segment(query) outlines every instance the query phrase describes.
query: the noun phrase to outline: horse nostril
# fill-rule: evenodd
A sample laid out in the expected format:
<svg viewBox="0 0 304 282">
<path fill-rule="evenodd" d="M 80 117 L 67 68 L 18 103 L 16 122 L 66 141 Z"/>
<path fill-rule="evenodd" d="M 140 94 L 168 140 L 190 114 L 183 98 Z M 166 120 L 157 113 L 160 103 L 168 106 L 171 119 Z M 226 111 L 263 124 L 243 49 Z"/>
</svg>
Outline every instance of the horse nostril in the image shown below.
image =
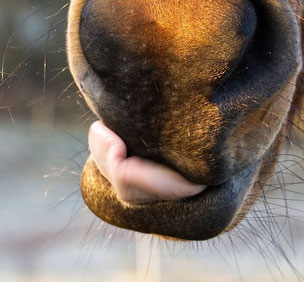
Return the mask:
<svg viewBox="0 0 304 282">
<path fill-rule="evenodd" d="M 257 26 L 257 15 L 254 5 L 248 0 L 233 0 L 228 3 L 222 0 L 215 0 L 210 3 L 189 1 L 184 5 L 168 5 L 162 1 L 148 4 L 144 1 L 137 1 L 125 3 L 118 1 L 105 1 L 87 0 L 83 10 L 80 26 L 80 37 L 84 54 L 89 64 L 101 79 L 107 91 L 125 100 L 129 92 L 140 92 L 141 99 L 155 91 L 155 82 L 161 77 L 162 85 L 174 82 L 179 89 L 182 73 L 184 77 L 191 77 L 191 87 L 208 85 L 225 78 L 234 68 L 240 60 L 253 36 Z M 221 6 L 225 4 L 225 9 Z"/>
</svg>

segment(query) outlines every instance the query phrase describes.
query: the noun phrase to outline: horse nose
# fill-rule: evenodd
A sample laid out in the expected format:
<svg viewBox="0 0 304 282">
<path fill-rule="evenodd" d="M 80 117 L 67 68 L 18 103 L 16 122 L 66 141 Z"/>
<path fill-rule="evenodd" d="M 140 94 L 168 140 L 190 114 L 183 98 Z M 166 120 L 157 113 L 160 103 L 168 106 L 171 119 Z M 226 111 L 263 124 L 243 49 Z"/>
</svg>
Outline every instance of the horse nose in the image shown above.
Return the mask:
<svg viewBox="0 0 304 282">
<path fill-rule="evenodd" d="M 126 143 L 129 156 L 137 156 L 159 162 L 174 168 L 191 181 L 208 185 L 223 183 L 227 178 L 228 172 L 220 172 L 212 178 L 206 168 L 210 166 L 212 171 L 222 171 L 219 161 L 214 161 L 214 148 L 205 148 L 202 144 L 198 150 L 193 150 L 192 141 L 183 134 L 183 128 L 189 128 L 189 136 L 195 136 L 199 132 L 207 132 L 206 126 L 194 121 L 200 116 L 204 116 L 207 112 L 204 99 L 210 94 L 210 90 L 221 84 L 237 66 L 253 37 L 257 26 L 257 16 L 255 7 L 250 0 L 235 0 L 231 1 L 217 0 L 210 1 L 184 0 L 182 6 L 174 1 L 111 1 L 87 0 L 84 6 L 80 23 L 80 36 L 83 52 L 94 75 L 88 73 L 83 77 L 82 86 L 85 92 L 93 102 L 106 125 L 119 135 Z M 176 105 L 187 108 L 186 101 L 191 99 L 201 101 L 192 106 L 192 111 L 179 118 L 180 128 L 168 129 L 172 138 L 165 136 L 168 122 L 174 115 Z M 169 153 L 177 147 L 170 142 L 177 137 L 186 149 L 179 154 L 183 169 L 176 165 L 176 152 Z M 191 170 L 183 167 L 193 163 Z M 194 116 L 185 120 L 184 116 Z"/>
<path fill-rule="evenodd" d="M 157 73 L 166 76 L 166 72 L 178 83 L 178 72 L 184 72 L 186 78 L 189 72 L 193 84 L 208 85 L 225 79 L 233 70 L 241 59 L 257 28 L 257 14 L 254 6 L 250 0 L 235 0 L 227 2 L 222 0 L 204 1 L 183 0 L 183 4 L 177 4 L 173 1 L 110 1 L 88 0 L 84 6 L 80 26 L 80 38 L 84 54 L 89 64 L 101 80 L 104 87 L 111 95 L 121 99 L 131 99 L 138 94 L 134 89 L 140 89 L 140 98 L 148 102 L 153 99 L 154 92 L 156 91 L 154 82 L 158 78 L 152 73 Z M 100 100 L 100 93 L 90 93 L 93 100 Z M 182 60 L 187 61 L 188 66 L 184 66 L 181 70 L 178 65 Z"/>
</svg>

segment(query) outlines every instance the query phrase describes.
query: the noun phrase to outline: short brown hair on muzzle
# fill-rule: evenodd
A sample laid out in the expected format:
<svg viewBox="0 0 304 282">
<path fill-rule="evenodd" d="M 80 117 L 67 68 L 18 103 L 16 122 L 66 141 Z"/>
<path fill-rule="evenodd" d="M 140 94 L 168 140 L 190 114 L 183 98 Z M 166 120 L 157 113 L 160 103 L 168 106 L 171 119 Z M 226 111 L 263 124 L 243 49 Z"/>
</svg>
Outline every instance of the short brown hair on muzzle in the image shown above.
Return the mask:
<svg viewBox="0 0 304 282">
<path fill-rule="evenodd" d="M 91 158 L 87 163 L 82 178 L 82 188 L 85 201 L 97 216 L 117 226 L 142 232 L 183 239 L 204 240 L 229 230 L 239 222 L 259 194 L 272 173 L 283 141 L 284 122 L 288 116 L 294 95 L 296 81 L 301 65 L 300 33 L 297 20 L 288 2 L 283 0 L 234 0 L 230 1 L 218 0 L 207 1 L 193 0 L 180 1 L 140 0 L 72 0 L 69 18 L 68 43 L 69 61 L 74 78 L 91 108 L 104 123 L 124 140 L 128 149 L 128 156 L 135 155 L 161 163 L 174 169 L 192 182 L 208 185 L 208 189 L 199 195 L 177 201 L 159 202 L 141 205 L 130 205 L 119 200 L 111 185 L 100 173 Z"/>
</svg>

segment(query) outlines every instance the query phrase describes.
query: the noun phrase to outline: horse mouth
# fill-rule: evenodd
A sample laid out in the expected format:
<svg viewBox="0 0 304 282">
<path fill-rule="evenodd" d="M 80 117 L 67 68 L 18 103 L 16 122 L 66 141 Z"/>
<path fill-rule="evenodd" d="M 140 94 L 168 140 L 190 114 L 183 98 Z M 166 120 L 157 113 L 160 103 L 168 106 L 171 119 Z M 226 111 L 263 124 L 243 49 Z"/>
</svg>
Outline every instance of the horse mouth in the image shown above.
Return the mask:
<svg viewBox="0 0 304 282">
<path fill-rule="evenodd" d="M 182 240 L 206 240 L 215 237 L 228 229 L 232 229 L 235 220 L 239 221 L 241 219 L 236 219 L 242 212 L 243 205 L 248 197 L 253 195 L 254 186 L 261 163 L 259 161 L 235 175 L 222 184 L 214 186 L 209 186 L 202 192 L 194 196 L 172 201 L 161 201 L 144 204 L 131 205 L 122 201 L 118 198 L 111 185 L 99 172 L 94 162 L 89 160 L 86 165 L 83 172 L 83 179 L 89 179 L 94 176 L 99 184 L 99 188 L 98 196 L 94 197 L 95 188 L 92 184 L 88 186 L 86 182 L 82 184 L 82 189 L 83 197 L 89 207 L 98 217 L 111 224 L 122 228 L 150 234 L 156 234 L 161 237 Z M 92 196 L 94 200 L 92 203 Z"/>
</svg>

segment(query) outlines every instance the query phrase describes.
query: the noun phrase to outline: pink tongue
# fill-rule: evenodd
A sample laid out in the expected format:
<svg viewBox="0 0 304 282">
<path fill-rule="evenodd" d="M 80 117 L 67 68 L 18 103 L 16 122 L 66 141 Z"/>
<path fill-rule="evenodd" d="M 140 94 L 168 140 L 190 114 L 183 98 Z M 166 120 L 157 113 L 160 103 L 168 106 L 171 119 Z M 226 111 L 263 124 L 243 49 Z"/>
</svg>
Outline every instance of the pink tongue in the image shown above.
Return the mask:
<svg viewBox="0 0 304 282">
<path fill-rule="evenodd" d="M 150 161 L 136 157 L 131 157 L 126 159 L 126 147 L 122 139 L 113 132 L 104 126 L 102 122 L 95 122 L 91 127 L 89 134 L 89 143 L 91 152 L 94 159 L 101 172 L 112 184 L 119 198 L 123 201 L 136 204 L 141 203 L 145 203 L 162 200 L 177 200 L 185 197 L 189 197 L 197 194 L 205 190 L 207 186 L 194 184 L 190 182 L 173 170 L 164 166 Z"/>
<path fill-rule="evenodd" d="M 117 172 L 117 181 L 115 187 L 118 195 L 123 201 L 139 203 L 148 202 L 159 200 L 174 200 L 195 195 L 203 191 L 207 187 L 204 185 L 199 185 L 191 183 L 179 174 L 176 172 L 162 165 L 154 163 L 153 162 L 136 157 L 132 157 L 122 161 L 119 166 L 119 170 Z"/>
</svg>

